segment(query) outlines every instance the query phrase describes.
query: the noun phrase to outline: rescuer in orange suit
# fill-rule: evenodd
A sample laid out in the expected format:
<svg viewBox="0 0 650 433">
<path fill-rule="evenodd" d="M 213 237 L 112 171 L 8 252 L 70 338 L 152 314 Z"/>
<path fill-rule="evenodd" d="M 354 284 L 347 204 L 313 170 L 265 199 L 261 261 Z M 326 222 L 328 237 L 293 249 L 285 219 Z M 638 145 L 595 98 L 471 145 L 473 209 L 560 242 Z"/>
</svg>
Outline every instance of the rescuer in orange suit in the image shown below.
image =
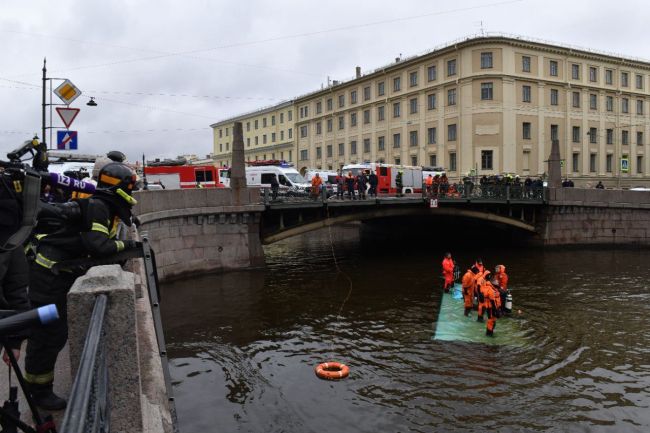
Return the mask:
<svg viewBox="0 0 650 433">
<path fill-rule="evenodd" d="M 501 316 L 501 298 L 499 292 L 490 282 L 487 277 L 482 278 L 479 290 L 483 300 L 482 304 L 484 310 L 487 314 L 488 319 L 486 325 L 486 336 L 493 336 L 497 318 Z M 485 273 L 489 275 L 489 271 Z"/>
<path fill-rule="evenodd" d="M 509 279 L 506 273 L 506 269 L 504 265 L 497 265 L 495 269 L 495 274 L 493 284 L 498 290 L 500 295 L 502 308 L 506 303 L 506 297 L 508 293 L 508 281 Z"/>
<path fill-rule="evenodd" d="M 311 182 L 311 193 L 312 199 L 317 200 L 321 192 L 322 178 L 320 178 L 319 173 L 316 173 Z"/>
<path fill-rule="evenodd" d="M 476 284 L 477 279 L 480 275 L 478 269 L 474 266 L 473 266 L 467 270 L 463 277 L 461 281 L 463 298 L 464 298 L 464 315 L 468 316 L 473 307 L 473 302 L 475 294 Z"/>
<path fill-rule="evenodd" d="M 442 272 L 444 279 L 444 284 L 443 288 L 446 293 L 448 293 L 453 285 L 453 281 L 454 263 L 451 257 L 451 253 L 447 252 L 442 262 Z"/>
<path fill-rule="evenodd" d="M 485 269 L 481 258 L 477 258 L 475 263 L 474 266 L 478 269 L 479 273 L 483 274 L 485 271 Z"/>
</svg>

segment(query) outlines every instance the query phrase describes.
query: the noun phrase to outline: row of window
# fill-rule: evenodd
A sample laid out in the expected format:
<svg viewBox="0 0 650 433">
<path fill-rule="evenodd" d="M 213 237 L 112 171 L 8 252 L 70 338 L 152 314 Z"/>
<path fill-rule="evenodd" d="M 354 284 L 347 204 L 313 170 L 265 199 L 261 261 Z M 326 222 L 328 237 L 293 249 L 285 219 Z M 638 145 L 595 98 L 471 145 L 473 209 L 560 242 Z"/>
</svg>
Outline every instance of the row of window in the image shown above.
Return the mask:
<svg viewBox="0 0 650 433">
<path fill-rule="evenodd" d="M 231 129 L 227 127 L 223 130 L 219 128 L 219 138 L 222 138 L 225 130 L 225 137 L 229 136 L 229 129 Z M 262 128 L 268 127 L 267 121 L 267 117 L 263 117 L 261 120 L 261 124 Z M 259 129 L 260 125 L 259 119 L 255 119 L 253 122 L 253 126 L 255 130 Z M 279 112 L 279 123 L 284 123 L 285 119 L 284 112 Z M 271 115 L 270 120 L 271 126 L 276 126 L 276 115 Z M 292 122 L 292 111 L 288 109 L 287 114 L 287 121 Z M 251 131 L 251 123 L 249 120 L 246 124 L 246 131 L 249 132 Z"/>
<path fill-rule="evenodd" d="M 578 174 L 580 171 L 581 160 L 579 151 L 572 153 L 572 158 L 571 171 Z M 589 173 L 597 173 L 597 167 L 598 157 L 597 153 L 589 153 Z M 605 160 L 605 170 L 608 174 L 613 172 L 613 167 L 614 159 L 612 154 L 607 154 Z M 644 163 L 642 155 L 636 155 L 636 173 L 641 174 L 643 173 Z M 627 168 L 628 172 L 632 172 L 631 168 L 627 163 Z"/>
<path fill-rule="evenodd" d="M 270 134 L 270 142 L 274 144 L 277 140 L 277 134 L 274 132 Z M 287 131 L 287 139 L 293 139 L 293 128 L 289 128 Z M 261 137 L 262 144 L 267 144 L 269 135 L 263 134 Z M 285 140 L 285 131 L 281 129 L 279 136 L 279 140 L 281 141 Z M 253 141 L 256 146 L 260 144 L 260 136 L 255 136 Z M 247 147 L 251 147 L 251 137 L 246 137 L 246 143 Z M 224 143 L 219 143 L 220 153 L 224 152 Z M 228 152 L 229 150 L 229 142 L 225 142 L 225 151 Z"/>
<path fill-rule="evenodd" d="M 532 126 L 530 122 L 522 122 L 522 138 L 529 141 L 532 137 Z M 589 142 L 592 144 L 599 144 L 599 137 L 598 128 L 590 127 L 588 132 L 586 134 L 589 138 Z M 577 143 L 582 143 L 581 126 L 572 126 L 572 142 Z M 622 145 L 630 145 L 630 130 L 621 130 L 621 139 L 620 141 Z M 608 127 L 605 134 L 606 144 L 614 144 L 614 129 Z M 644 135 L 642 131 L 636 131 L 636 145 L 644 145 Z M 558 133 L 557 125 L 552 125 L 551 132 L 551 139 L 554 140 L 558 139 L 557 133 Z"/>
<path fill-rule="evenodd" d="M 427 144 L 437 144 L 437 127 L 431 127 L 427 129 Z M 457 124 L 451 124 L 447 126 L 447 141 L 455 141 L 457 138 Z M 409 131 L 409 146 L 414 147 L 419 145 L 418 130 Z M 393 147 L 397 148 L 401 147 L 401 133 L 395 133 L 393 136 Z M 378 139 L 378 150 L 384 150 L 385 145 L 384 136 L 380 136 Z"/>
<path fill-rule="evenodd" d="M 574 80 L 581 80 L 582 72 L 582 64 L 571 63 L 571 78 Z M 598 83 L 599 68 L 595 66 L 588 66 L 589 76 L 589 82 Z M 630 72 L 620 71 L 620 81 L 621 87 L 629 87 L 631 83 L 629 83 L 631 74 Z M 555 60 L 549 60 L 549 75 L 554 76 L 558 76 L 559 70 L 559 62 Z M 531 56 L 522 56 L 522 72 L 531 72 Z M 610 85 L 614 84 L 614 69 L 605 69 L 605 84 Z M 644 89 L 644 76 L 641 74 L 635 74 L 635 85 L 636 89 Z"/>
</svg>

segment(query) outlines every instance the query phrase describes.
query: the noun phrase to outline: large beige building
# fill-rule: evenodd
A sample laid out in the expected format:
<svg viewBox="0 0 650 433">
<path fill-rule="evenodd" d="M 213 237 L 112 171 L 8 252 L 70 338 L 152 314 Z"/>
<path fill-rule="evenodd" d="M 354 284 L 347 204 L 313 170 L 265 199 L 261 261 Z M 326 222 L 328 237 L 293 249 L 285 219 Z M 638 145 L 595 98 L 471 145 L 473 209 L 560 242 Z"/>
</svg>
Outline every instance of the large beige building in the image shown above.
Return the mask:
<svg viewBox="0 0 650 433">
<path fill-rule="evenodd" d="M 650 162 L 646 156 L 650 151 L 650 63 L 632 59 L 516 38 L 493 36 L 468 39 L 416 57 L 402 59 L 366 74 L 357 71 L 356 78 L 333 85 L 274 107 L 214 124 L 214 153 L 219 164 L 229 163 L 232 123 L 243 121 L 246 153 L 253 159 L 285 159 L 294 162 L 298 168 L 334 169 L 351 162 L 378 161 L 397 164 L 443 166 L 452 178 L 459 178 L 471 172 L 478 174 L 514 173 L 523 176 L 536 176 L 545 173 L 552 139 L 559 139 L 563 161 L 563 174 L 583 184 L 602 180 L 608 185 L 634 186 L 650 184 Z M 272 133 L 276 133 L 276 141 L 269 140 Z M 283 123 L 278 117 L 284 113 Z M 259 125 L 266 118 L 266 126 Z"/>
</svg>

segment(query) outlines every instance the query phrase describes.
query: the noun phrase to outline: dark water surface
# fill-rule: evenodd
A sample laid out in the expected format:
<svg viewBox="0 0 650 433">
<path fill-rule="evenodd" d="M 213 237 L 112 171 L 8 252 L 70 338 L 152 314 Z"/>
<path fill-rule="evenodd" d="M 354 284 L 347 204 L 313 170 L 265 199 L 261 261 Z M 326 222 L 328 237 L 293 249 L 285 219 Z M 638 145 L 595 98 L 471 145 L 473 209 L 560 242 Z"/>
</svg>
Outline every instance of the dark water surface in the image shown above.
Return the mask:
<svg viewBox="0 0 650 433">
<path fill-rule="evenodd" d="M 515 347 L 432 340 L 440 304 L 439 265 L 447 245 L 412 246 L 413 241 L 373 243 L 360 240 L 355 227 L 332 231 L 333 246 L 342 274 L 337 272 L 327 230 L 266 247 L 267 269 L 192 278 L 167 284 L 163 288 L 163 315 L 181 432 L 339 432 L 649 432 L 650 428 L 650 279 L 648 251 L 499 249 L 451 248 L 463 268 L 479 253 L 490 268 L 499 263 L 507 265 L 516 307 L 523 311 L 518 324 L 524 331 L 524 346 Z M 335 383 L 316 378 L 313 367 L 329 359 L 344 362 L 352 368 L 349 378 Z"/>
</svg>

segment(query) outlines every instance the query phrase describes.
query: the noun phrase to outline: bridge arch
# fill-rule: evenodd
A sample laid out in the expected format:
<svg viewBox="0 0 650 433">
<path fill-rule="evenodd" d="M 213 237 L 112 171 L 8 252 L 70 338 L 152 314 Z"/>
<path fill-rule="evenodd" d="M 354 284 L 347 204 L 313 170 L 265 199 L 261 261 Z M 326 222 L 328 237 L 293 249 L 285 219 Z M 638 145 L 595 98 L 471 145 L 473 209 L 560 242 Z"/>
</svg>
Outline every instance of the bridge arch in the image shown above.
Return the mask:
<svg viewBox="0 0 650 433">
<path fill-rule="evenodd" d="M 456 208 L 439 208 L 431 209 L 430 208 L 387 208 L 366 210 L 359 212 L 336 216 L 306 223 L 266 235 L 262 235 L 262 243 L 266 245 L 274 243 L 291 237 L 296 236 L 327 227 L 355 221 L 363 221 L 383 218 L 398 217 L 425 216 L 442 216 L 466 218 L 487 221 L 516 228 L 532 234 L 536 232 L 535 226 L 523 221 L 489 212 L 468 209 Z"/>
</svg>

